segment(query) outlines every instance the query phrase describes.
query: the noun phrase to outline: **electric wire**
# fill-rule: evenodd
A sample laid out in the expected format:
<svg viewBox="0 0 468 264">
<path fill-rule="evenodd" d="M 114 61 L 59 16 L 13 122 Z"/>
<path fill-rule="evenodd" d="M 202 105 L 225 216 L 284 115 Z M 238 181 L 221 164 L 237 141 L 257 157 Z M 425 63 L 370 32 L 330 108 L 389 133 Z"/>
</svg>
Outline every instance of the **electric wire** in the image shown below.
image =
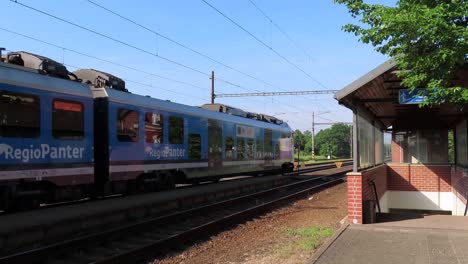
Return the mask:
<svg viewBox="0 0 468 264">
<path fill-rule="evenodd" d="M 42 14 L 46 16 L 50 17 L 86 31 L 107 39 L 136 50 L 141 52 L 161 59 L 171 63 L 187 69 L 208 77 L 211 75 L 195 68 L 176 61 L 170 59 L 150 51 L 143 49 L 131 44 L 124 41 L 119 40 L 115 38 L 78 24 L 57 16 L 20 2 L 17 0 L 10 0 L 10 1 L 23 7 Z M 246 90 L 250 90 L 240 85 L 235 85 L 235 86 Z M 223 80 L 226 83 L 231 85 L 234 83 Z M 295 106 L 290 105 L 290 106 L 300 110 L 303 110 Z M 270 48 L 281 57 L 282 55 L 278 53 L 274 50 Z M 286 106 L 287 104 L 282 103 Z M 253 34 L 252 36 L 256 38 Z M 205 2 L 207 1 L 201 0 Z M 306 72 L 303 73 L 307 74 Z"/>
<path fill-rule="evenodd" d="M 164 88 L 150 84 L 148 84 L 141 82 L 128 79 L 123 79 L 124 81 L 137 84 L 143 86 L 160 89 L 168 92 L 184 96 L 186 97 L 195 98 L 205 102 L 208 101 L 206 98 L 203 98 L 191 95 L 186 94 L 172 90 Z M 64 63 L 65 66 L 77 69 L 82 69 L 84 68 L 74 65 Z M 146 89 L 145 90 L 149 91 L 151 90 Z M 155 92 L 154 91 L 150 91 L 153 92 Z"/>
<path fill-rule="evenodd" d="M 0 29 L 9 33 L 13 34 L 41 43 L 60 49 L 74 53 L 83 56 L 90 58 L 107 63 L 120 67 L 128 69 L 151 76 L 153 76 L 173 82 L 182 84 L 196 88 L 206 90 L 206 88 L 199 86 L 186 82 L 173 79 L 172 78 L 153 73 L 136 68 L 119 63 L 91 55 L 72 49 L 56 44 L 43 40 L 30 36 L 14 31 L 4 28 L 0 27 Z"/>
<path fill-rule="evenodd" d="M 57 16 L 38 9 L 34 7 L 24 4 L 15 0 L 9 0 L 12 2 L 34 11 L 50 17 L 68 24 L 102 37 L 118 43 L 131 48 L 152 56 L 156 57 L 171 63 L 190 70 L 205 76 L 210 77 L 210 74 L 204 72 L 195 68 L 176 61 L 165 57 L 153 52 L 140 48 L 136 46 L 104 34 L 78 24 Z M 233 85 L 242 89 L 253 91 L 240 85 Z M 232 85 L 234 83 L 224 80 L 220 80 L 226 83 Z"/>
<path fill-rule="evenodd" d="M 114 11 L 107 7 L 103 6 L 103 5 L 91 0 L 85 0 L 88 2 L 122 19 L 143 29 L 157 36 L 167 40 L 170 42 L 188 50 L 205 58 L 225 67 L 255 80 L 263 83 L 271 87 L 277 88 L 277 89 L 286 91 L 286 90 L 265 81 L 250 74 L 246 73 L 226 64 L 207 55 L 192 48 L 187 45 L 173 39 L 140 23 L 121 14 Z M 215 76 L 215 80 L 228 84 L 232 86 L 240 88 L 244 90 L 259 92 L 261 92 L 260 90 L 252 89 L 247 88 L 242 86 L 220 78 Z M 274 99 L 274 100 L 279 102 L 278 100 Z"/>
<path fill-rule="evenodd" d="M 252 0 L 249 0 L 250 3 L 275 27 L 277 28 L 279 32 L 283 34 L 294 46 L 302 51 L 309 59 L 310 61 L 311 56 L 306 50 L 295 41 L 292 38 L 289 34 L 288 34 L 271 18 Z"/>
<path fill-rule="evenodd" d="M 157 36 L 167 40 L 168 41 L 190 51 L 203 57 L 227 68 L 243 75 L 253 79 L 264 84 L 278 89 L 285 90 L 266 81 L 254 76 L 251 74 L 242 71 L 224 63 L 219 60 L 215 59 L 212 57 L 194 49 L 185 44 L 182 43 L 159 32 L 149 28 L 135 21 L 106 7 L 91 0 L 85 0 L 88 2 L 112 14 L 145 30 L 156 35 Z M 236 86 L 229 82 L 223 81 L 231 85 Z M 216 79 L 220 80 L 220 79 L 215 77 L 215 81 Z M 261 92 L 258 90 L 252 90 L 255 91 Z"/>
<path fill-rule="evenodd" d="M 323 88 L 328 89 L 328 88 L 315 78 L 304 70 L 291 61 L 271 46 L 267 44 L 259 38 L 232 19 L 221 11 L 205 0 L 200 0 L 203 2 L 222 16 L 228 20 L 239 28 L 253 38 L 258 42 L 260 43 L 279 57 L 298 70 L 303 73 Z"/>
</svg>

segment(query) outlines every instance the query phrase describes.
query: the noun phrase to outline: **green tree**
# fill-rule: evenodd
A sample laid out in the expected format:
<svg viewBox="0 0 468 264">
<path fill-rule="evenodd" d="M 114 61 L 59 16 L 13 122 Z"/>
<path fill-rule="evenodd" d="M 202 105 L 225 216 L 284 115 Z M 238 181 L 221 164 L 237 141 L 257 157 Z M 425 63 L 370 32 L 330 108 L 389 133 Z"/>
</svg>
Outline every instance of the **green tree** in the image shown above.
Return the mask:
<svg viewBox="0 0 468 264">
<path fill-rule="evenodd" d="M 350 135 L 352 127 L 349 125 L 339 123 L 333 125 L 329 128 L 320 131 L 315 137 L 315 153 L 319 153 L 320 155 L 327 156 L 329 155 L 334 157 L 345 158 L 350 158 L 350 141 L 351 137 Z"/>
<path fill-rule="evenodd" d="M 388 6 L 366 3 L 362 0 L 334 0 L 335 2 L 346 5 L 354 18 L 359 17 L 363 26 L 350 24 L 345 25 L 343 29 L 360 37 L 361 42 L 370 43 L 380 52 L 395 58 L 399 69 L 397 75 L 403 78 L 403 85 L 412 89 L 423 88 L 419 94 L 427 97 L 423 105 L 438 105 L 445 102 L 463 105 L 468 103 L 468 88 L 452 84 L 455 71 L 467 65 L 468 55 L 468 0 L 398 0 L 395 6 Z"/>
<path fill-rule="evenodd" d="M 304 132 L 303 132 L 299 130 L 295 130 L 293 139 L 296 145 L 297 142 L 301 142 L 301 151 L 305 151 L 305 152 L 310 154 L 311 150 L 311 133 L 308 129 Z"/>
</svg>

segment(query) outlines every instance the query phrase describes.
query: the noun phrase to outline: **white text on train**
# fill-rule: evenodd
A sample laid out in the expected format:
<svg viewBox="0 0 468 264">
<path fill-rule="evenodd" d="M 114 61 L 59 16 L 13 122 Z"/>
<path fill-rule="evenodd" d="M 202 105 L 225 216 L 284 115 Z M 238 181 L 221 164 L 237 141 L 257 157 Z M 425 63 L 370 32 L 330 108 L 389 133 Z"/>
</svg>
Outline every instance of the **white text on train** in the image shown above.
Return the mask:
<svg viewBox="0 0 468 264">
<path fill-rule="evenodd" d="M 41 144 L 40 147 L 35 147 L 31 145 L 29 148 L 15 148 L 7 144 L 0 144 L 0 155 L 4 154 L 4 158 L 8 160 L 11 159 L 21 160 L 23 162 L 28 162 L 35 159 L 45 159 L 49 158 L 54 159 L 78 159 L 83 157 L 84 148 L 80 147 L 62 146 L 64 147 L 52 147 L 47 144 Z"/>
</svg>

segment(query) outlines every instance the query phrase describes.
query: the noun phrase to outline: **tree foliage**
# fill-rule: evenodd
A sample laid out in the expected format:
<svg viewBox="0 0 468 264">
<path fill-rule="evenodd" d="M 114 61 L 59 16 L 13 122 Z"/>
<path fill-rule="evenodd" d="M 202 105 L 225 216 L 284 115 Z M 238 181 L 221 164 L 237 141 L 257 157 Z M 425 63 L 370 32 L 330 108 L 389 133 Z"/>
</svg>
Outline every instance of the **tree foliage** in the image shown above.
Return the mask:
<svg viewBox="0 0 468 264">
<path fill-rule="evenodd" d="M 421 105 L 438 105 L 442 103 L 453 103 L 462 105 L 468 103 L 468 87 L 455 86 L 452 82 L 453 75 L 456 70 L 466 66 L 468 59 L 468 0 L 398 0 L 395 6 L 388 6 L 366 3 L 362 0 L 335 0 L 335 2 L 346 5 L 354 18 L 360 17 L 361 25 L 348 24 L 343 27 L 346 32 L 351 32 L 360 37 L 361 42 L 372 44 L 379 52 L 395 58 L 399 69 L 397 73 L 403 80 L 402 84 L 412 89 L 422 88 L 419 95 L 426 96 L 426 101 Z"/>
<path fill-rule="evenodd" d="M 344 158 L 349 158 L 351 149 L 350 145 L 351 139 L 351 132 L 352 126 L 340 123 L 339 123 L 333 125 L 329 128 L 322 130 L 316 135 L 315 140 L 315 153 L 325 156 L 329 155 L 333 157 Z"/>
</svg>

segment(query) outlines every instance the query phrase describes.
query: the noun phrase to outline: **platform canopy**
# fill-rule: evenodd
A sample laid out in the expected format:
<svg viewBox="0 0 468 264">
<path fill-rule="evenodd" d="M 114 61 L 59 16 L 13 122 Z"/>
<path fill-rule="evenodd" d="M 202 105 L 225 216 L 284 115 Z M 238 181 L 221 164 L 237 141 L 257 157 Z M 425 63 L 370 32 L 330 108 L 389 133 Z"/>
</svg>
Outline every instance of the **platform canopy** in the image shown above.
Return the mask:
<svg viewBox="0 0 468 264">
<path fill-rule="evenodd" d="M 381 124 L 386 128 L 392 127 L 394 129 L 407 129 L 416 128 L 421 129 L 444 128 L 454 127 L 457 121 L 468 114 L 468 107 L 461 111 L 459 106 L 449 105 L 442 105 L 438 107 L 425 107 L 421 108 L 417 103 L 417 98 L 406 102 L 400 102 L 400 97 L 408 96 L 408 91 L 401 84 L 401 80 L 395 73 L 397 69 L 395 60 L 390 59 L 360 78 L 350 84 L 339 91 L 335 96 L 339 103 L 353 110 L 358 109 L 361 113 L 366 112 L 369 118 Z M 468 88 L 468 68 L 457 70 L 453 80 L 453 84 Z"/>
</svg>

